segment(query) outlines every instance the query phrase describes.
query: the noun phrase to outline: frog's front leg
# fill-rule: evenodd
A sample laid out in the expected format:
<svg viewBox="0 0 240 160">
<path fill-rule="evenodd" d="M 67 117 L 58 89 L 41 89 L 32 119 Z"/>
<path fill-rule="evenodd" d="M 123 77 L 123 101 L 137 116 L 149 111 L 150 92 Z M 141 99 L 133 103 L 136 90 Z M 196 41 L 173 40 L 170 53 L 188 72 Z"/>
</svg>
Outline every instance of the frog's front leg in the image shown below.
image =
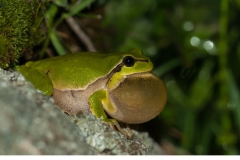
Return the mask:
<svg viewBox="0 0 240 160">
<path fill-rule="evenodd" d="M 111 128 L 115 130 L 115 126 L 114 128 L 115 125 L 119 131 L 124 134 L 124 136 L 130 139 L 131 139 L 132 135 L 132 133 L 131 131 L 127 132 L 121 128 L 121 127 L 118 122 L 114 119 L 111 119 L 107 118 L 107 116 L 103 108 L 103 104 L 104 105 L 110 110 L 114 110 L 113 106 L 112 105 L 109 101 L 109 99 L 108 94 L 106 90 L 100 90 L 92 94 L 89 98 L 90 108 L 92 112 L 95 116 L 111 126 Z"/>
</svg>

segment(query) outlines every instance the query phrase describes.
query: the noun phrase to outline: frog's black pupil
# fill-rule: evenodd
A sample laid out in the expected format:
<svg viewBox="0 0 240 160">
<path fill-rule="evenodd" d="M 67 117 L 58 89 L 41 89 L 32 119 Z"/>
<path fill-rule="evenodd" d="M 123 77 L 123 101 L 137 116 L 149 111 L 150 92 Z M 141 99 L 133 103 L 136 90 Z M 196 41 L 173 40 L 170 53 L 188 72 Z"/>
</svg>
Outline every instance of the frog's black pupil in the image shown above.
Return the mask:
<svg viewBox="0 0 240 160">
<path fill-rule="evenodd" d="M 125 66 L 129 67 L 133 66 L 135 62 L 133 57 L 128 56 L 124 58 L 123 62 Z"/>
</svg>

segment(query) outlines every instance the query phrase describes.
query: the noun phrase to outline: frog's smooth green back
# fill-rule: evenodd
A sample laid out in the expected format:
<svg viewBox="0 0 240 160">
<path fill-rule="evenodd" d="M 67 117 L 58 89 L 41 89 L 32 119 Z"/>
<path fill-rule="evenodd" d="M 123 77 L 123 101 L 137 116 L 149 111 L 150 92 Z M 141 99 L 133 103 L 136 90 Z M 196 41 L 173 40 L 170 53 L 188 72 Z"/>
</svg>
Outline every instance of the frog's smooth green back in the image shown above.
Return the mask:
<svg viewBox="0 0 240 160">
<path fill-rule="evenodd" d="M 58 87 L 64 86 L 64 88 L 75 89 L 79 89 L 84 88 L 98 79 L 105 76 L 111 72 L 116 66 L 122 62 L 123 57 L 128 56 L 126 55 L 132 56 L 139 59 L 149 59 L 138 52 L 118 53 L 106 54 L 87 52 L 83 52 L 81 53 L 77 53 L 60 56 L 34 62 L 31 62 L 25 65 L 30 66 L 38 70 L 44 71 L 49 77 L 53 83 L 55 88 L 60 88 Z"/>
</svg>

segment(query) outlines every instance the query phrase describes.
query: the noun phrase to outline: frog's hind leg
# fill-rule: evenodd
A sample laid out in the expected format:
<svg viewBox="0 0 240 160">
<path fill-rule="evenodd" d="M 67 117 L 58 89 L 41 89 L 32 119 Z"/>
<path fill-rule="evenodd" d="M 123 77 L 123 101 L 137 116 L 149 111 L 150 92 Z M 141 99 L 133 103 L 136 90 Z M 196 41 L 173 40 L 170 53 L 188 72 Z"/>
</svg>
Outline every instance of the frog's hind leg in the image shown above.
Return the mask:
<svg viewBox="0 0 240 160">
<path fill-rule="evenodd" d="M 52 83 L 50 79 L 46 73 L 30 67 L 24 65 L 19 67 L 18 66 L 17 71 L 18 71 L 29 81 L 34 85 L 35 89 L 37 89 L 44 93 L 45 95 L 50 96 L 52 95 L 53 91 L 53 87 Z"/>
</svg>

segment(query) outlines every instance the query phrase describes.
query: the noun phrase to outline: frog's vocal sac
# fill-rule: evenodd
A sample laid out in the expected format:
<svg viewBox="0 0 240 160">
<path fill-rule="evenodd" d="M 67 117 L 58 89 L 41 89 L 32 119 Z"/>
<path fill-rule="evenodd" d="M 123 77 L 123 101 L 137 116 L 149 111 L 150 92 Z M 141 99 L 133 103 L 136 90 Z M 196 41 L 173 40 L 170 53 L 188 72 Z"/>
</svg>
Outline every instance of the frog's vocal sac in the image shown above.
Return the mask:
<svg viewBox="0 0 240 160">
<path fill-rule="evenodd" d="M 131 131 L 122 129 L 118 122 L 118 121 L 130 124 L 136 124 L 148 121 L 159 115 L 166 103 L 167 97 L 167 92 L 164 83 L 158 77 L 151 73 L 153 65 L 150 59 L 142 54 L 141 50 L 135 49 L 129 52 L 105 54 L 104 53 L 90 52 L 77 53 L 60 56 L 34 62 L 28 62 L 24 65 L 17 68 L 20 73 L 38 89 L 46 95 L 53 97 L 57 106 L 59 107 L 70 115 L 81 113 L 92 112 L 96 117 L 109 124 L 114 130 L 116 128 L 128 138 L 132 137 Z M 106 113 L 111 117 L 112 118 L 107 117 Z"/>
</svg>

